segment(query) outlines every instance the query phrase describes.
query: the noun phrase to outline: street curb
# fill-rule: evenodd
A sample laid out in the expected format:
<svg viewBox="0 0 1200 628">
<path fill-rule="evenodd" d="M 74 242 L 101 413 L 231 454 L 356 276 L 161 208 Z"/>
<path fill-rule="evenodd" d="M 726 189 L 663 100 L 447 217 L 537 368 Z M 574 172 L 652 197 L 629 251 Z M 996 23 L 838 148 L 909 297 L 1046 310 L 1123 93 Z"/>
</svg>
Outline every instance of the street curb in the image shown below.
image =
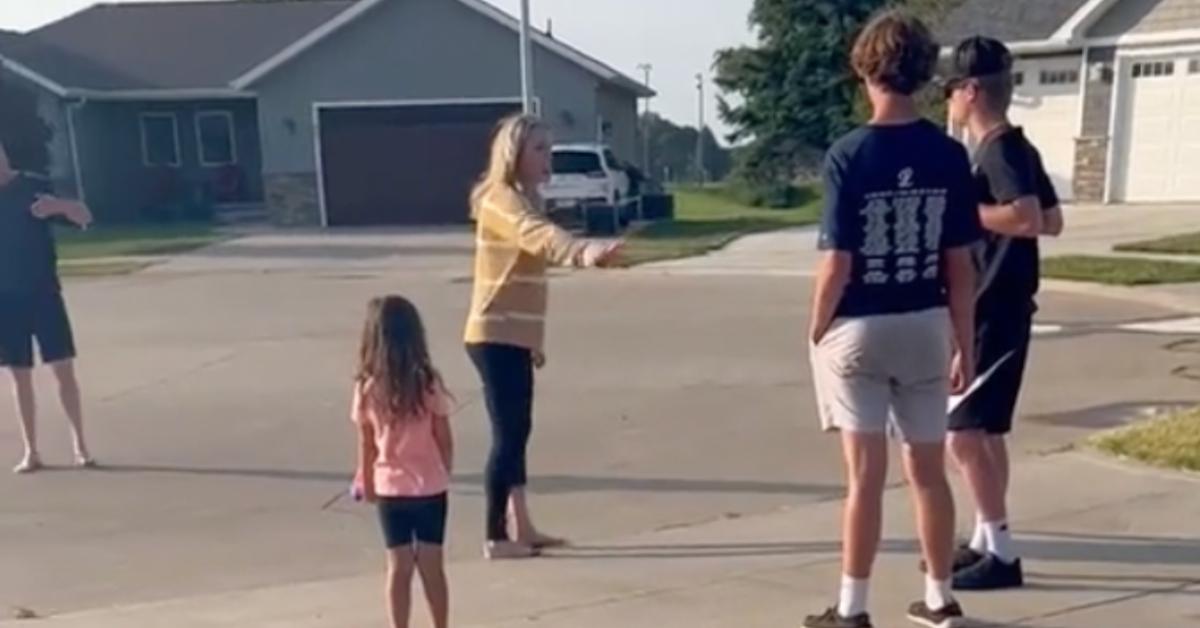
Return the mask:
<svg viewBox="0 0 1200 628">
<path fill-rule="evenodd" d="M 1156 306 L 1191 314 L 1200 313 L 1200 303 L 1194 299 L 1169 293 L 1166 289 L 1145 287 L 1138 288 L 1100 285 L 1091 283 L 1052 279 L 1042 281 L 1044 291 L 1107 298 Z"/>
</svg>

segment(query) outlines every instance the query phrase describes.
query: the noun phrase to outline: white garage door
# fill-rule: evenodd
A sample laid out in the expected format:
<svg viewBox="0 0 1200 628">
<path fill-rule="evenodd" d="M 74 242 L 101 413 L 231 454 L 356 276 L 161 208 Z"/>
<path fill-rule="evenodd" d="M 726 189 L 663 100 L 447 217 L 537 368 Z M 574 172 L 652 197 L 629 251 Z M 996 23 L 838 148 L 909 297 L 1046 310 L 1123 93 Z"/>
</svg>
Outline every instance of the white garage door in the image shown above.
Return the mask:
<svg viewBox="0 0 1200 628">
<path fill-rule="evenodd" d="M 1124 200 L 1138 202 L 1184 201 L 1200 200 L 1200 56 L 1168 56 L 1170 57 L 1126 59 L 1121 67 L 1122 75 L 1121 87 L 1124 97 L 1120 100 L 1119 129 L 1122 134 L 1116 146 L 1116 196 Z"/>
<path fill-rule="evenodd" d="M 1011 115 L 1012 121 L 1025 129 L 1028 138 L 1035 144 L 1042 156 L 1044 164 L 1061 199 L 1070 200 L 1073 194 L 1072 184 L 1075 160 L 1075 142 L 1080 121 L 1080 59 L 1076 56 L 1046 59 L 1019 60 L 1014 68 L 1014 78 L 1017 83 Z"/>
</svg>

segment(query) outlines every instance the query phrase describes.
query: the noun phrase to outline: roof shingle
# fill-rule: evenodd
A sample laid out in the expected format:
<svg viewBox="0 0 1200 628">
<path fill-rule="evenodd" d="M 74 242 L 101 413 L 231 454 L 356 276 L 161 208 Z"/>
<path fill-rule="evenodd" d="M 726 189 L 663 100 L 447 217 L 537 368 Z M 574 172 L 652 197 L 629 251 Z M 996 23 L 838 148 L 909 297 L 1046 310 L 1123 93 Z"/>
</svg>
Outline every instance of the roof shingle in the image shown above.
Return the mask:
<svg viewBox="0 0 1200 628">
<path fill-rule="evenodd" d="M 6 46 L 18 60 L 59 83 L 72 88 L 103 90 L 183 89 L 227 89 L 230 82 L 353 5 L 355 0 L 229 0 L 150 3 L 100 4 L 29 33 L 24 44 Z"/>
<path fill-rule="evenodd" d="M 969 36 L 980 35 L 995 38 L 1006 42 L 1027 41 L 1041 41 L 1049 38 L 1073 15 L 1086 4 L 1088 0 L 965 0 L 961 6 L 950 14 L 938 31 L 940 41 L 949 46 Z"/>
</svg>

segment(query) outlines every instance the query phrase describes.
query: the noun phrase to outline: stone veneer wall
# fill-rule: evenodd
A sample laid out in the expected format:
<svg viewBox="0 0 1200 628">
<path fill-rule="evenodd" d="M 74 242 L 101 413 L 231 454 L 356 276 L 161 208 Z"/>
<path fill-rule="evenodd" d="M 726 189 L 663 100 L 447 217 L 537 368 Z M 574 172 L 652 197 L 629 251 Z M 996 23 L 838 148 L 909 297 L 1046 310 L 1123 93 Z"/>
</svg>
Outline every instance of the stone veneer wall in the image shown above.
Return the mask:
<svg viewBox="0 0 1200 628">
<path fill-rule="evenodd" d="M 264 174 L 264 181 L 267 210 L 273 223 L 283 226 L 319 226 L 321 222 L 316 175 L 312 173 L 291 173 L 287 174 Z"/>
<path fill-rule="evenodd" d="M 1088 63 L 1083 106 L 1083 122 L 1082 133 L 1076 140 L 1073 191 L 1075 202 L 1103 202 L 1107 180 L 1109 148 L 1112 139 L 1109 135 L 1109 127 L 1114 99 L 1115 48 L 1099 48 L 1088 51 Z"/>
</svg>

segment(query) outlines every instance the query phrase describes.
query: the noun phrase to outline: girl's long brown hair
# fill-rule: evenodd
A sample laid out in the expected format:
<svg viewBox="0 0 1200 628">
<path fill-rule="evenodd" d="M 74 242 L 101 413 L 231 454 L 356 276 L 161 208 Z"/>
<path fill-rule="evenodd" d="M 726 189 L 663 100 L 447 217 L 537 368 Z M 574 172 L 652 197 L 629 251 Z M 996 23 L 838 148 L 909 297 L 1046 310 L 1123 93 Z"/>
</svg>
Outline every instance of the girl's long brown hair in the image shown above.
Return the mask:
<svg viewBox="0 0 1200 628">
<path fill-rule="evenodd" d="M 393 421 L 423 412 L 428 394 L 442 390 L 442 381 L 430 358 L 423 324 L 415 305 L 399 295 L 373 298 L 368 304 L 366 321 L 363 329 L 356 380 L 367 397 L 366 401 L 373 407 L 384 421 Z"/>
</svg>

